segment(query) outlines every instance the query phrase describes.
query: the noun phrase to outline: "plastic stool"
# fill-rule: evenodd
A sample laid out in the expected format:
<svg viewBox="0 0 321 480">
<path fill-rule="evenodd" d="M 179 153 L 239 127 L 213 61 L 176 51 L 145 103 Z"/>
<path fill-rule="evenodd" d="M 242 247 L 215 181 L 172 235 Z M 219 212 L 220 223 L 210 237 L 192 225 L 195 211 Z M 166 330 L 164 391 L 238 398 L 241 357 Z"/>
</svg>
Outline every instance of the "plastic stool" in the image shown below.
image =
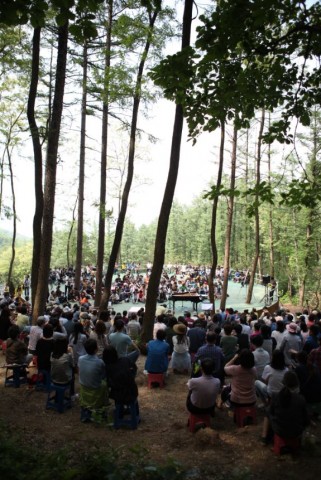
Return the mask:
<svg viewBox="0 0 321 480">
<path fill-rule="evenodd" d="M 28 376 L 27 378 L 28 373 L 27 369 L 28 365 L 26 364 L 13 364 L 9 365 L 5 365 L 6 369 L 5 383 L 5 387 L 10 386 L 14 386 L 12 387 L 18 388 L 23 384 L 27 384 L 28 382 Z M 12 370 L 12 374 L 8 375 L 11 370 Z"/>
<path fill-rule="evenodd" d="M 157 383 L 161 389 L 162 388 L 165 386 L 164 379 L 165 381 L 165 375 L 162 373 L 148 373 L 148 388 L 152 388 L 152 384 L 155 383 Z"/>
<path fill-rule="evenodd" d="M 44 390 L 48 392 L 50 392 L 51 382 L 51 376 L 50 371 L 42 369 L 38 370 L 37 375 L 38 375 L 35 387 L 36 390 Z"/>
<path fill-rule="evenodd" d="M 235 407 L 234 416 L 234 420 L 237 425 L 239 428 L 249 424 L 249 423 L 254 424 L 256 423 L 257 412 L 255 406 L 250 406 L 246 407 L 238 406 L 240 407 Z"/>
<path fill-rule="evenodd" d="M 283 453 L 289 453 L 287 452 L 295 453 L 300 449 L 301 443 L 301 438 L 299 437 L 287 438 L 283 438 L 279 436 L 276 434 L 274 434 L 274 442 L 273 451 L 276 455 L 280 455 Z"/>
<path fill-rule="evenodd" d="M 204 425 L 209 428 L 210 426 L 211 420 L 211 416 L 208 414 L 196 414 L 190 413 L 189 416 L 188 423 L 189 431 L 193 433 L 197 430 L 198 426 Z"/>
<path fill-rule="evenodd" d="M 54 409 L 60 413 L 64 412 L 66 408 L 71 408 L 72 405 L 70 391 L 70 385 L 58 385 L 51 383 L 49 387 L 49 390 L 46 405 L 46 409 Z M 66 392 L 68 392 L 68 396 L 66 396 Z M 54 392 L 54 394 L 51 393 Z"/>
<path fill-rule="evenodd" d="M 114 429 L 118 429 L 122 426 L 129 426 L 132 430 L 136 429 L 140 421 L 139 408 L 138 402 L 137 400 L 127 405 L 118 403 L 115 402 L 114 419 Z M 127 416 L 129 418 L 124 418 Z"/>
</svg>

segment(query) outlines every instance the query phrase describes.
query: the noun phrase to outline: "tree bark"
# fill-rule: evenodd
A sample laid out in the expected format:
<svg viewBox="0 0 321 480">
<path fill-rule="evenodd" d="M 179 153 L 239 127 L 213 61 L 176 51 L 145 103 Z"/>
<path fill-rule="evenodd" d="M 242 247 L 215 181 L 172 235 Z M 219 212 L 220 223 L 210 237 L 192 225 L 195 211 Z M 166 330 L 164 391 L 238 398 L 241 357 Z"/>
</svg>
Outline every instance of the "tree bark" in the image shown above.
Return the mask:
<svg viewBox="0 0 321 480">
<path fill-rule="evenodd" d="M 177 104 L 176 108 L 173 132 L 172 141 L 169 172 L 159 217 L 156 235 L 154 255 L 152 271 L 150 276 L 147 293 L 145 313 L 143 323 L 143 331 L 142 336 L 144 343 L 152 338 L 153 327 L 155 315 L 159 285 L 164 262 L 167 231 L 169 218 L 175 190 L 179 166 L 181 141 L 183 125 L 183 108 L 181 104 Z M 183 19 L 182 46 L 182 50 L 190 45 L 191 24 L 192 20 L 193 0 L 185 0 L 184 14 Z"/>
<path fill-rule="evenodd" d="M 208 277 L 209 293 L 209 298 L 210 302 L 213 306 L 212 312 L 215 312 L 215 302 L 214 281 L 217 265 L 218 257 L 216 241 L 216 235 L 217 213 L 219 198 L 218 194 L 214 199 L 212 208 L 211 231 L 211 241 L 212 259 L 212 263 L 210 273 Z M 220 144 L 219 163 L 216 187 L 218 193 L 221 186 L 224 161 L 225 134 L 225 120 L 221 120 L 221 135 Z"/>
<path fill-rule="evenodd" d="M 47 154 L 45 176 L 44 201 L 42 234 L 38 281 L 33 310 L 33 322 L 35 323 L 38 316 L 44 314 L 48 290 L 48 280 L 50 265 L 52 243 L 56 180 L 57 160 L 60 130 L 63 106 L 63 101 L 66 72 L 67 49 L 68 39 L 68 23 L 66 23 L 58 28 L 58 46 L 55 87 L 51 120 L 49 124 Z"/>
<path fill-rule="evenodd" d="M 76 259 L 75 278 L 74 285 L 76 290 L 79 290 L 82 265 L 83 251 L 83 242 L 84 198 L 85 172 L 86 144 L 86 118 L 87 96 L 87 89 L 88 51 L 87 42 L 85 39 L 83 47 L 83 68 L 82 91 L 81 118 L 80 145 L 79 170 L 78 204 L 77 229 L 77 248 Z"/>
<path fill-rule="evenodd" d="M 108 5 L 108 22 L 106 35 L 105 56 L 105 68 L 104 91 L 102 118 L 102 133 L 101 156 L 100 179 L 100 197 L 99 210 L 98 233 L 97 255 L 96 270 L 95 306 L 98 307 L 101 303 L 103 276 L 104 253 L 105 247 L 105 233 L 106 211 L 106 192 L 107 170 L 107 157 L 108 135 L 109 94 L 109 74 L 111 58 L 112 19 L 113 11 L 113 0 L 109 0 Z"/>
<path fill-rule="evenodd" d="M 134 173 L 134 165 L 136 137 L 138 113 L 141 96 L 141 90 L 144 68 L 151 43 L 154 25 L 159 11 L 157 7 L 153 14 L 149 13 L 149 25 L 146 43 L 141 57 L 136 80 L 135 91 L 132 115 L 129 148 L 127 178 L 124 187 L 119 215 L 117 221 L 113 245 L 111 251 L 107 270 L 105 278 L 104 291 L 100 305 L 100 310 L 105 310 L 107 307 L 110 294 L 114 269 L 121 243 L 129 196 L 131 186 Z"/>
<path fill-rule="evenodd" d="M 248 289 L 246 300 L 246 303 L 251 303 L 254 285 L 256 271 L 259 259 L 260 253 L 260 233 L 259 210 L 259 195 L 258 190 L 255 196 L 255 252 Z M 264 128 L 265 114 L 264 108 L 262 111 L 260 125 L 258 141 L 257 153 L 256 174 L 256 186 L 259 190 L 260 180 L 261 155 L 262 137 Z"/>
<path fill-rule="evenodd" d="M 41 27 L 35 27 L 32 42 L 32 55 L 31 76 L 29 94 L 28 98 L 27 113 L 28 121 L 33 145 L 34 159 L 34 175 L 35 181 L 34 185 L 35 191 L 35 209 L 33 221 L 33 251 L 31 271 L 31 302 L 33 306 L 34 304 L 38 280 L 41 247 L 41 236 L 43 209 L 43 188 L 42 183 L 43 179 L 42 152 L 40 137 L 35 115 L 35 107 L 39 78 L 40 45 Z"/>
<path fill-rule="evenodd" d="M 70 228 L 68 235 L 67 246 L 66 254 L 67 266 L 70 267 L 71 267 L 73 262 L 70 259 L 70 248 L 71 238 L 75 222 L 75 213 L 78 200 L 78 196 L 77 196 L 74 207 L 72 213 L 72 220 Z"/>
<path fill-rule="evenodd" d="M 224 275 L 220 308 L 223 312 L 225 310 L 228 288 L 228 283 L 230 264 L 230 256 L 231 238 L 233 222 L 234 204 L 234 193 L 235 185 L 236 167 L 237 145 L 237 129 L 234 124 L 233 139 L 233 143 L 231 163 L 230 193 L 228 201 L 227 223 L 226 232 L 225 243 L 224 266 Z"/>
<path fill-rule="evenodd" d="M 9 146 L 7 145 L 6 149 L 7 151 L 8 163 L 10 175 L 10 180 L 12 200 L 13 220 L 13 229 L 11 247 L 11 256 L 8 275 L 7 280 L 7 284 L 10 284 L 12 277 L 14 263 L 15 257 L 15 252 L 16 230 L 16 225 L 17 221 L 16 210 L 16 204 L 14 184 L 13 171 L 11 157 L 11 153 L 9 150 Z"/>
</svg>

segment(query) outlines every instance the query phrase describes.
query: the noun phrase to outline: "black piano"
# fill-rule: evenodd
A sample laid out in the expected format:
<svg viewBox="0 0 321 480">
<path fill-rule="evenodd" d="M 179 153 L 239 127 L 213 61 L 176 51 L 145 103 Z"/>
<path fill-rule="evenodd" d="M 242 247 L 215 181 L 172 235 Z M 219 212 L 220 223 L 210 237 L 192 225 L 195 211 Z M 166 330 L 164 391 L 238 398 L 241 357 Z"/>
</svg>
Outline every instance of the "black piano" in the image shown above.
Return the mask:
<svg viewBox="0 0 321 480">
<path fill-rule="evenodd" d="M 173 310 L 175 313 L 175 302 L 179 301 L 184 302 L 189 301 L 187 302 L 192 302 L 193 306 L 193 310 L 197 311 L 198 305 L 198 303 L 202 302 L 205 297 L 196 293 L 189 292 L 185 292 L 183 293 L 171 294 L 173 295 L 168 298 L 168 301 L 173 303 Z"/>
</svg>

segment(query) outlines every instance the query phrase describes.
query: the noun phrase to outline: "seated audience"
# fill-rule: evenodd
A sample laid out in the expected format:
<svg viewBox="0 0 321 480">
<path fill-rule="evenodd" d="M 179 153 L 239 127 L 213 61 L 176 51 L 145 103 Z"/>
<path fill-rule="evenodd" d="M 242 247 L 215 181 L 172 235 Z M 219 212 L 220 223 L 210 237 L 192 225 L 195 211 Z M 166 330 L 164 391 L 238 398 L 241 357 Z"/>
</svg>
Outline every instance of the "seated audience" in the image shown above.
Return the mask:
<svg viewBox="0 0 321 480">
<path fill-rule="evenodd" d="M 159 329 L 156 334 L 156 340 L 149 341 L 147 345 L 147 358 L 145 364 L 145 369 L 150 373 L 166 373 L 168 368 L 168 364 L 169 346 L 165 340 L 166 334 L 165 330 Z"/>
<path fill-rule="evenodd" d="M 210 358 L 203 358 L 201 361 L 201 369 L 202 375 L 197 378 L 192 378 L 188 380 L 187 384 L 189 391 L 186 403 L 186 406 L 189 412 L 195 414 L 214 414 L 217 395 L 219 394 L 220 388 L 220 383 L 219 379 L 214 377 L 213 373 L 216 369 L 215 362 Z"/>
</svg>

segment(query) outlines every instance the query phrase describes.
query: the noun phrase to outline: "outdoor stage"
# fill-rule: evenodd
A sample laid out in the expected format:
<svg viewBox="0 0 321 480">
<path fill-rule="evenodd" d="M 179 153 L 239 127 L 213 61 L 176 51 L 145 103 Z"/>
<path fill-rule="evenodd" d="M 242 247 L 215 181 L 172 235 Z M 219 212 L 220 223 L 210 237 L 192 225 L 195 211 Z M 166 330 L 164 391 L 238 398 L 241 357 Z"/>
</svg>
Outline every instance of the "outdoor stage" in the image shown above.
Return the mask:
<svg viewBox="0 0 321 480">
<path fill-rule="evenodd" d="M 251 304 L 246 304 L 247 286 L 242 287 L 240 283 L 236 283 L 232 281 L 229 281 L 228 286 L 228 297 L 226 301 L 226 308 L 232 308 L 241 312 L 246 309 L 250 311 L 254 308 L 261 310 L 267 303 L 268 290 L 264 285 L 255 284 L 254 286 Z M 178 300 L 175 303 L 175 316 L 180 315 L 185 311 L 194 312 L 192 302 L 186 301 L 182 302 Z M 137 310 L 145 305 L 144 303 L 135 303 L 137 304 L 123 302 L 122 303 L 111 306 L 117 312 L 121 312 L 124 310 L 130 311 L 133 306 L 133 310 Z M 198 312 L 204 311 L 207 307 L 208 300 L 198 303 Z M 216 299 L 214 307 L 215 310 L 220 308 L 220 299 Z M 171 301 L 163 302 L 168 308 L 173 309 L 173 305 Z M 276 293 L 273 303 L 277 303 L 277 299 Z"/>
</svg>

